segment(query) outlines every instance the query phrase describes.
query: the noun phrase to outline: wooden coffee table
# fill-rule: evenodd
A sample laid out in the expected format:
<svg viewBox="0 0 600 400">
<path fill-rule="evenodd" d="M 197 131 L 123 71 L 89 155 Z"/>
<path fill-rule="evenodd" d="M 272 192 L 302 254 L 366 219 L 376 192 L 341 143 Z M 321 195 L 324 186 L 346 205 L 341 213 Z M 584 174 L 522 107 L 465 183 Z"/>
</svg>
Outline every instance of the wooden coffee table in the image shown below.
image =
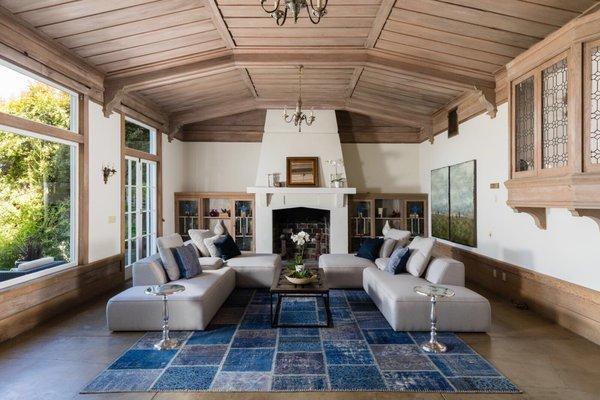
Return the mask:
<svg viewBox="0 0 600 400">
<path fill-rule="evenodd" d="M 273 282 L 270 291 L 270 305 L 271 325 L 275 328 L 298 328 L 321 327 L 332 327 L 332 317 L 330 308 L 329 293 L 329 287 L 323 270 L 316 267 L 309 268 L 313 273 L 317 273 L 318 276 L 315 282 L 304 285 L 295 285 L 289 282 L 284 275 L 287 267 L 282 267 L 275 273 Z M 281 310 L 282 301 L 284 297 L 312 297 L 324 299 L 327 320 L 326 324 L 280 324 L 279 321 Z M 273 312 L 273 297 L 277 298 L 275 310 Z"/>
</svg>

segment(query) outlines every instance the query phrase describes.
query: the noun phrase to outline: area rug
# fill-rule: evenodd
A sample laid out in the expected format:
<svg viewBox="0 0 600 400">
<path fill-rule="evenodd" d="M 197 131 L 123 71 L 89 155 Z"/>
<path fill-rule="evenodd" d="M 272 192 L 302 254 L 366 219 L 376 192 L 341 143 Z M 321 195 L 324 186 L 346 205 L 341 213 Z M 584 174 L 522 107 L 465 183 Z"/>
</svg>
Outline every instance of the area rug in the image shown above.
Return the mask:
<svg viewBox="0 0 600 400">
<path fill-rule="evenodd" d="M 365 291 L 358 290 L 331 291 L 331 306 L 334 324 L 332 328 L 288 328 L 272 329 L 270 323 L 270 296 L 267 291 L 235 290 L 218 313 L 207 331 L 173 332 L 173 336 L 182 340 L 182 346 L 176 350 L 158 351 L 151 346 L 161 337 L 159 332 L 149 332 L 83 389 L 82 393 L 168 391 L 242 391 L 388 391 L 411 392 L 467 392 L 520 393 L 517 387 L 453 333 L 440 333 L 440 340 L 448 345 L 448 352 L 442 355 L 426 354 L 418 345 L 428 340 L 427 332 L 394 332 Z M 286 298 L 282 304 L 281 323 L 297 323 L 312 324 L 326 320 L 322 299 L 308 298 Z"/>
</svg>

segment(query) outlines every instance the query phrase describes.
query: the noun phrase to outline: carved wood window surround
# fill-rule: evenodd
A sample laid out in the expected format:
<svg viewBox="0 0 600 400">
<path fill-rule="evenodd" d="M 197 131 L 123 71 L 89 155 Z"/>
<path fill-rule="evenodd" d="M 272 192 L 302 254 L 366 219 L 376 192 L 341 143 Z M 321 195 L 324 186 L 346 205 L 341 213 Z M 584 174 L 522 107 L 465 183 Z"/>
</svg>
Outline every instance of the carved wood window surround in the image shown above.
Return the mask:
<svg viewBox="0 0 600 400">
<path fill-rule="evenodd" d="M 540 228 L 546 229 L 546 209 L 551 208 L 567 208 L 573 215 L 590 217 L 600 225 L 600 10 L 574 20 L 541 42 L 519 56 L 507 65 L 507 76 L 509 81 L 510 139 L 510 178 L 505 184 L 508 190 L 507 204 L 516 211 L 529 213 Z"/>
</svg>

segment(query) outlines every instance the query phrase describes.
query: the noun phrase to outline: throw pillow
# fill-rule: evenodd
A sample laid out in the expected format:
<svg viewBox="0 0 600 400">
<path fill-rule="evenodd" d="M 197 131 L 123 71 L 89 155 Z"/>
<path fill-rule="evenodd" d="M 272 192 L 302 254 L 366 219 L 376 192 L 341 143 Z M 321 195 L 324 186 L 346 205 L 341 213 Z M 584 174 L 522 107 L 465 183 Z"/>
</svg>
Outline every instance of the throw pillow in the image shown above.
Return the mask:
<svg viewBox="0 0 600 400">
<path fill-rule="evenodd" d="M 407 245 L 410 238 L 410 233 L 411 232 L 397 229 L 391 229 L 383 236 L 387 239 L 388 238 L 394 239 L 397 241 L 397 245 L 395 249 L 394 250 L 398 248 L 399 247 L 404 247 Z"/>
<path fill-rule="evenodd" d="M 384 240 L 383 238 L 365 238 L 361 244 L 361 245 L 356 256 L 367 259 L 371 261 L 375 261 L 378 258 L 380 250 L 383 244 Z"/>
<path fill-rule="evenodd" d="M 171 250 L 177 262 L 179 268 L 180 274 L 180 278 L 190 279 L 202 273 L 202 269 L 198 258 L 195 250 L 192 245 L 184 245 L 186 246 L 172 248 Z"/>
<path fill-rule="evenodd" d="M 383 244 L 380 249 L 379 258 L 389 258 L 393 251 L 396 246 L 397 241 L 395 239 L 391 238 L 385 238 Z"/>
<path fill-rule="evenodd" d="M 217 235 L 223 235 L 227 233 L 228 232 L 223 220 L 219 220 L 213 230 L 213 232 Z"/>
<path fill-rule="evenodd" d="M 213 232 L 208 230 L 189 229 L 188 233 L 193 243 L 200 252 L 202 257 L 209 257 L 210 255 L 209 251 L 204 242 L 205 239 L 215 236 Z"/>
<path fill-rule="evenodd" d="M 412 250 L 407 247 L 400 247 L 393 252 L 391 256 L 385 269 L 385 271 L 395 275 L 406 271 L 406 265 L 411 254 Z"/>
<path fill-rule="evenodd" d="M 226 261 L 230 259 L 242 255 L 237 245 L 233 239 L 229 234 L 225 235 L 221 236 L 216 240 L 214 242 L 215 247 L 216 247 L 220 254 L 222 259 Z"/>
<path fill-rule="evenodd" d="M 209 255 L 211 257 L 221 257 L 220 251 L 218 249 L 215 245 L 215 241 L 222 237 L 222 235 L 220 236 L 214 236 L 204 239 L 204 243 L 207 249 L 208 249 Z"/>
<path fill-rule="evenodd" d="M 182 237 L 179 234 L 175 233 L 170 235 L 158 238 L 157 239 L 157 248 L 164 268 L 168 276 L 169 280 L 176 280 L 180 278 L 179 268 L 175 258 L 170 248 L 180 247 L 184 245 Z"/>
<path fill-rule="evenodd" d="M 413 250 L 407 264 L 406 269 L 409 273 L 416 277 L 420 277 L 426 270 L 432 254 L 435 242 L 435 238 L 424 238 L 417 236 L 413 240 L 407 247 Z"/>
</svg>

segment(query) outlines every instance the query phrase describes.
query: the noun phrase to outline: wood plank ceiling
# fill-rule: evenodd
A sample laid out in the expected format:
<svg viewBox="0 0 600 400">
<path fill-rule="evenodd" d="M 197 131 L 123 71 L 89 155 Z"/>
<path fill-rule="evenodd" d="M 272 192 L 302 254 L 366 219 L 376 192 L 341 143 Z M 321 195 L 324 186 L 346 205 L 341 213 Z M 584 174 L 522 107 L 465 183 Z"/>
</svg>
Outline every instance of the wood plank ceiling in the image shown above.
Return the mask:
<svg viewBox="0 0 600 400">
<path fill-rule="evenodd" d="M 364 130 L 364 135 L 346 130 L 347 140 L 376 142 L 389 141 L 414 141 L 415 132 L 433 130 L 432 116 L 471 92 L 485 94 L 486 101 L 493 103 L 495 80 L 507 62 L 595 4 L 592 0 L 329 0 L 327 14 L 317 26 L 309 22 L 305 9 L 297 24 L 290 18 L 282 28 L 260 8 L 260 0 L 0 0 L 0 5 L 17 19 L 34 28 L 105 74 L 105 108 L 108 113 L 125 93 L 135 93 L 170 116 L 170 133 L 206 140 L 211 136 L 198 133 L 198 126 L 207 126 L 207 120 L 235 114 L 257 116 L 251 110 L 294 105 L 297 95 L 297 65 L 306 65 L 303 82 L 305 108 L 333 107 L 345 111 L 345 121 L 361 121 L 352 127 Z M 383 120 L 395 127 L 381 129 Z M 257 139 L 257 135 L 246 135 L 244 140 Z M 360 119 L 356 114 L 370 115 L 369 119 Z M 366 129 L 364 124 L 369 121 L 376 125 Z"/>
</svg>

